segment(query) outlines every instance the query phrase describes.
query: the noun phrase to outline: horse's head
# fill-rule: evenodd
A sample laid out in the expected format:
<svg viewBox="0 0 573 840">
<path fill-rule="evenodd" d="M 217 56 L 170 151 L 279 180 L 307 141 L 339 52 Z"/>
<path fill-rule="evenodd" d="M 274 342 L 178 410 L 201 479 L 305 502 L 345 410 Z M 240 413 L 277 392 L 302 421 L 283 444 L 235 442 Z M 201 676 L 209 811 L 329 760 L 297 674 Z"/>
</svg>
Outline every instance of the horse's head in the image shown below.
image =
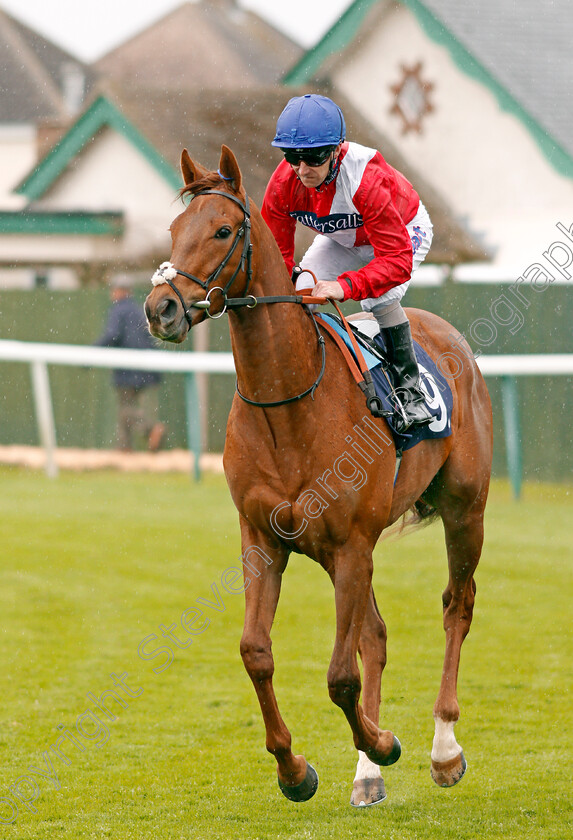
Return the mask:
<svg viewBox="0 0 573 840">
<path fill-rule="evenodd" d="M 190 328 L 206 318 L 216 316 L 223 312 L 226 298 L 238 294 L 247 294 L 250 277 L 250 222 L 248 198 L 241 184 L 241 173 L 233 153 L 223 144 L 218 171 L 209 171 L 193 161 L 185 149 L 181 155 L 181 168 L 184 184 L 180 195 L 192 198 L 187 207 L 173 222 L 170 229 L 172 238 L 172 252 L 170 261 L 162 265 L 152 278 L 154 287 L 146 300 L 145 309 L 151 333 L 158 338 L 177 343 L 184 340 Z"/>
</svg>

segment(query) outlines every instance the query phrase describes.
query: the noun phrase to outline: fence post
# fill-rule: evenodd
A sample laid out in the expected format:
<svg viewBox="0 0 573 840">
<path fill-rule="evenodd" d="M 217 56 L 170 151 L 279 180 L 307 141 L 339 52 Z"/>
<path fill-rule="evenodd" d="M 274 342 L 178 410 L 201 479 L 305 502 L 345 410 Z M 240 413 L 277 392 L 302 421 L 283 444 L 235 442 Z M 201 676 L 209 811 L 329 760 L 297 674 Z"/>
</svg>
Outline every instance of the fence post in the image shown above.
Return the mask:
<svg viewBox="0 0 573 840">
<path fill-rule="evenodd" d="M 40 439 L 40 443 L 45 452 L 45 470 L 48 477 L 55 478 L 58 474 L 58 469 L 55 458 L 56 436 L 52 402 L 47 364 L 42 361 L 36 360 L 31 362 L 31 372 L 36 416 Z"/>
<path fill-rule="evenodd" d="M 501 376 L 503 413 L 507 468 L 515 499 L 519 499 L 521 494 L 522 470 L 522 460 L 521 439 L 517 385 L 516 378 L 512 376 Z"/>
<path fill-rule="evenodd" d="M 194 373 L 188 372 L 184 376 L 185 384 L 185 396 L 188 446 L 193 455 L 194 464 L 193 469 L 195 480 L 199 481 L 201 477 L 200 464 L 200 457 L 202 448 L 200 410 L 196 378 Z"/>
</svg>

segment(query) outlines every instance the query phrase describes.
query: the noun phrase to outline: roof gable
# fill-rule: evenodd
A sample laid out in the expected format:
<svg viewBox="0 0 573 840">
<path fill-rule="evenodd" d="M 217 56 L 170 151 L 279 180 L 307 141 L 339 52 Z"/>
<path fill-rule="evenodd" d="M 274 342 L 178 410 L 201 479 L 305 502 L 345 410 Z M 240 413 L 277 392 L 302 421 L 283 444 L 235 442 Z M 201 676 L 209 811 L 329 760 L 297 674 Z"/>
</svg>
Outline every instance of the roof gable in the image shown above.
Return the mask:
<svg viewBox="0 0 573 840">
<path fill-rule="evenodd" d="M 116 92 L 116 104 L 161 152 L 174 168 L 178 166 L 182 148 L 187 146 L 193 158 L 209 168 L 215 168 L 220 157 L 221 143 L 228 145 L 236 155 L 243 172 L 245 186 L 254 202 L 260 206 L 270 174 L 280 161 L 280 153 L 269 143 L 275 133 L 277 115 L 285 105 L 285 88 L 257 88 L 241 91 L 187 91 L 171 96 L 170 92 L 146 91 L 144 97 L 133 91 Z M 432 248 L 432 261 L 450 263 L 468 260 L 486 259 L 490 256 L 478 242 L 453 219 L 444 203 L 418 172 L 414 172 L 402 155 L 365 120 L 345 97 L 338 97 L 351 134 L 360 136 L 365 145 L 384 148 L 387 160 L 414 182 L 435 223 L 436 231 Z"/>
<path fill-rule="evenodd" d="M 322 66 L 331 56 L 344 50 L 352 41 L 363 25 L 368 15 L 375 6 L 379 4 L 379 0 L 355 0 L 319 41 L 304 54 L 300 59 L 283 77 L 283 84 L 294 86 L 304 84 L 315 78 Z"/>
<path fill-rule="evenodd" d="M 38 200 L 54 183 L 76 157 L 102 128 L 109 127 L 121 134 L 138 150 L 173 189 L 177 189 L 180 181 L 178 174 L 164 159 L 155 148 L 111 101 L 103 96 L 99 96 L 22 182 L 18 186 L 15 191 L 26 196 L 30 201 Z"/>
<path fill-rule="evenodd" d="M 96 66 L 101 74 L 122 84 L 149 90 L 193 91 L 252 87 L 277 83 L 284 72 L 301 54 L 301 48 L 287 37 L 253 12 L 239 6 L 235 0 L 200 0 L 200 2 L 185 2 L 101 58 Z"/>
<path fill-rule="evenodd" d="M 414 14 L 420 25 L 431 39 L 448 49 L 452 58 L 463 72 L 480 82 L 494 94 L 501 108 L 517 117 L 531 134 L 542 152 L 557 171 L 569 177 L 573 177 L 573 119 L 569 108 L 555 107 L 557 102 L 568 102 L 571 97 L 571 79 L 573 75 L 573 58 L 570 47 L 573 25 L 568 0 L 556 0 L 551 9 L 541 6 L 534 0 L 524 0 L 526 8 L 498 0 L 480 0 L 479 4 L 462 4 L 456 0 L 397 0 Z M 319 79 L 320 73 L 334 56 L 346 50 L 371 21 L 369 16 L 389 6 L 376 0 L 355 0 L 319 43 L 309 50 L 282 79 L 286 85 L 298 85 Z M 532 71 L 532 65 L 540 65 L 540 72 Z"/>
</svg>

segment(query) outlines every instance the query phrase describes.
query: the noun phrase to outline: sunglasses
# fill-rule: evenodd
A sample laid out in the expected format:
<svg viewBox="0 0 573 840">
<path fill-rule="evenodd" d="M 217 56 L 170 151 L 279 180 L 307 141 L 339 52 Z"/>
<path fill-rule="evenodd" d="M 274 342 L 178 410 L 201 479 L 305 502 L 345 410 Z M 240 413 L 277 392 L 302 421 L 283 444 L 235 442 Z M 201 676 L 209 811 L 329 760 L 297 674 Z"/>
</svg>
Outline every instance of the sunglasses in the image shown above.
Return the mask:
<svg viewBox="0 0 573 840">
<path fill-rule="evenodd" d="M 292 150 L 294 149 L 282 149 L 285 160 L 291 165 L 296 166 L 303 162 L 310 167 L 318 167 L 323 165 L 329 158 L 336 147 L 334 146 L 327 146 L 314 149 Z"/>
</svg>

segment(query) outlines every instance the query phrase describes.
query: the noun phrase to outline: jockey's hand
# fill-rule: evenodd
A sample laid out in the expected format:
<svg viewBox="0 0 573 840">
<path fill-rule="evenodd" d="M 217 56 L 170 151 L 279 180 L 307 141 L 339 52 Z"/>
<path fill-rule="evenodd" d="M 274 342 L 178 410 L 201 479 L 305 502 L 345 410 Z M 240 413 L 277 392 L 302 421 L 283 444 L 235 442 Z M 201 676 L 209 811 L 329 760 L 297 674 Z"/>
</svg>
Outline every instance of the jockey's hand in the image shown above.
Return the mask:
<svg viewBox="0 0 573 840">
<path fill-rule="evenodd" d="M 341 284 L 337 281 L 318 281 L 312 290 L 313 296 L 342 301 L 344 298 L 344 293 Z"/>
</svg>

